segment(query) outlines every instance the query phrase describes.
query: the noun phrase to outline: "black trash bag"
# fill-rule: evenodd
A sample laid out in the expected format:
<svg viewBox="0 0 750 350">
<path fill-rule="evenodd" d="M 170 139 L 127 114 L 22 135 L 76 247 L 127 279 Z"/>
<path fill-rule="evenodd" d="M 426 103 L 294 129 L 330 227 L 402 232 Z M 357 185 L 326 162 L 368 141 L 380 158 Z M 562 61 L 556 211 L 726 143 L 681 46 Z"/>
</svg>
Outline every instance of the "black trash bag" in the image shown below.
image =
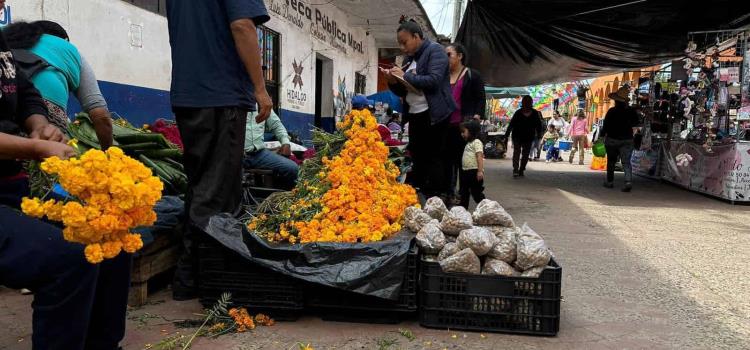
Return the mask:
<svg viewBox="0 0 750 350">
<path fill-rule="evenodd" d="M 392 300 L 398 299 L 406 268 L 408 251 L 413 243 L 414 234 L 404 230 L 394 237 L 386 241 L 369 243 L 342 243 L 270 244 L 264 239 L 248 231 L 240 221 L 228 214 L 221 214 L 211 218 L 205 232 L 225 246 L 251 261 L 280 273 L 309 282 L 357 293 Z"/>
</svg>

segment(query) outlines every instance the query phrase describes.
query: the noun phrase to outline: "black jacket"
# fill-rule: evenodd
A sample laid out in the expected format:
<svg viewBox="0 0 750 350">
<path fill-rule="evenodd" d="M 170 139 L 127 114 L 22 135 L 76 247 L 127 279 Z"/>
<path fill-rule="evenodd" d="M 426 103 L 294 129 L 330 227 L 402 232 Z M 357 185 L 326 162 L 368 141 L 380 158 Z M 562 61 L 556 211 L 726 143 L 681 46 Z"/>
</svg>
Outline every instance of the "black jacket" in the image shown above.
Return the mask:
<svg viewBox="0 0 750 350">
<path fill-rule="evenodd" d="M 416 88 L 421 90 L 425 95 L 429 108 L 429 112 L 431 119 L 431 124 L 436 124 L 448 118 L 452 112 L 456 109 L 455 101 L 453 100 L 450 85 L 450 78 L 448 57 L 443 46 L 429 40 L 425 39 L 421 47 L 413 57 L 409 57 L 404 63 L 404 79 Z M 406 97 L 408 91 L 401 83 L 389 84 L 390 90 L 399 97 Z M 405 71 L 415 59 L 417 66 L 416 74 Z M 409 106 L 405 104 L 407 111 Z"/>
<path fill-rule="evenodd" d="M 486 119 L 485 113 L 486 107 L 486 96 L 484 83 L 479 72 L 475 69 L 467 68 L 467 71 L 464 76 L 464 82 L 461 94 L 461 113 L 465 120 L 471 118 L 475 115 L 479 115 L 482 119 Z"/>
<path fill-rule="evenodd" d="M 19 136 L 22 130 L 25 130 L 25 120 L 36 113 L 47 117 L 47 109 L 38 91 L 22 72 L 16 63 L 2 33 L 0 31 L 0 54 L 9 57 L 4 62 L 0 60 L 0 92 L 2 92 L 0 99 L 0 132 Z M 5 177 L 15 175 L 21 170 L 21 164 L 13 160 L 0 160 L 0 177 Z"/>
<path fill-rule="evenodd" d="M 543 120 L 540 112 L 532 109 L 532 114 L 528 117 L 523 115 L 521 108 L 514 113 L 506 132 L 505 136 L 513 134 L 511 137 L 514 143 L 529 143 L 540 137 L 544 131 L 543 126 Z"/>
</svg>

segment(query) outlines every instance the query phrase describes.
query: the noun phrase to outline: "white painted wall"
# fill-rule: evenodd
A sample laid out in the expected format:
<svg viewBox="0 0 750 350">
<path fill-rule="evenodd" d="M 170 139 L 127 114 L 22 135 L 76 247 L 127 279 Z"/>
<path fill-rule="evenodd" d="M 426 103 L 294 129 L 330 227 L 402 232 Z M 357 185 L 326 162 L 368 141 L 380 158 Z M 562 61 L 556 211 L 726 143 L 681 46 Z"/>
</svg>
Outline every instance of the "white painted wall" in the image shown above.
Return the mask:
<svg viewBox="0 0 750 350">
<path fill-rule="evenodd" d="M 170 90 L 171 61 L 166 18 L 119 0 L 7 0 L 6 4 L 11 7 L 13 21 L 53 20 L 65 27 L 71 38 L 71 42 L 77 46 L 82 54 L 93 67 L 98 79 L 125 84 L 165 90 Z"/>
<path fill-rule="evenodd" d="M 26 20 L 31 21 L 45 19 L 59 22 L 66 28 L 73 42 L 94 68 L 98 79 L 123 84 L 168 90 L 170 86 L 171 61 L 166 18 L 118 0 L 7 0 L 7 4 L 12 8 L 12 21 Z M 377 88 L 377 50 L 373 36 L 367 36 L 363 27 L 349 27 L 347 14 L 331 4 L 317 6 L 306 5 L 313 13 L 311 22 L 303 15 L 294 15 L 286 0 L 264 0 L 272 19 L 265 25 L 281 34 L 281 85 L 279 97 L 281 108 L 307 114 L 315 114 L 315 62 L 316 54 L 324 55 L 333 61 L 333 71 L 331 85 L 336 96 L 341 86 L 349 96 L 354 90 L 356 71 L 367 76 L 367 95 L 375 93 Z M 315 23 L 315 8 L 329 16 L 345 33 L 351 33 L 355 41 L 363 41 L 363 54 L 347 47 L 346 53 L 330 44 L 330 34 L 325 42 L 312 35 L 312 30 L 325 33 L 323 28 Z M 295 61 L 304 67 L 301 76 L 304 86 L 293 86 L 294 71 L 292 65 Z M 294 90 L 307 96 L 304 103 L 291 104 L 287 98 L 287 90 Z M 282 15 L 273 12 L 272 7 L 281 11 Z M 297 20 L 302 24 L 302 28 L 293 23 Z M 323 101 L 324 105 L 334 102 Z"/>
<path fill-rule="evenodd" d="M 338 94 L 339 87 L 345 85 L 347 94 L 353 93 L 355 85 L 355 73 L 359 72 L 367 77 L 366 94 L 374 94 L 377 89 L 377 50 L 374 37 L 368 36 L 362 27 L 348 27 L 348 15 L 331 4 L 317 6 L 305 4 L 305 8 L 310 8 L 312 13 L 312 21 L 297 12 L 284 0 L 264 0 L 272 19 L 265 26 L 281 34 L 281 77 L 280 100 L 281 108 L 307 114 L 315 114 L 315 60 L 318 54 L 325 56 L 333 61 L 333 71 L 331 84 L 334 91 L 334 96 Z M 316 24 L 315 12 L 316 8 L 330 17 L 343 32 L 351 33 L 355 40 L 363 42 L 363 54 L 349 48 L 344 52 L 330 44 L 331 37 L 320 25 Z M 307 102 L 302 105 L 287 101 L 287 90 L 304 93 L 307 97 Z M 293 62 L 302 63 L 304 69 L 301 76 L 304 83 L 302 88 L 293 84 L 294 75 Z M 311 31 L 317 31 L 326 35 L 325 41 L 314 36 Z M 324 105 L 334 102 L 323 101 Z"/>
</svg>

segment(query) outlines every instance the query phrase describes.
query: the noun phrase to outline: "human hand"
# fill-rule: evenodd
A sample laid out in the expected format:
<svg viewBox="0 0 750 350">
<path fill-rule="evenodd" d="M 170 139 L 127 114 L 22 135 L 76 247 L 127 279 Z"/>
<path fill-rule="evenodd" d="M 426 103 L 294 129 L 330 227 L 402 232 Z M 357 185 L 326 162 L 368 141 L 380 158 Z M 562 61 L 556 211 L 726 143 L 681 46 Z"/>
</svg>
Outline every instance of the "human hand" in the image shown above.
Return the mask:
<svg viewBox="0 0 750 350">
<path fill-rule="evenodd" d="M 62 159 L 67 159 L 76 156 L 77 154 L 76 150 L 72 147 L 64 143 L 37 139 L 34 143 L 34 153 L 37 159 L 45 159 L 51 157 L 56 156 Z"/>
<path fill-rule="evenodd" d="M 256 117 L 256 123 L 260 123 L 263 122 L 269 118 L 273 107 L 273 103 L 268 93 L 264 88 L 261 92 L 256 90 L 256 99 L 258 106 L 258 113 Z"/>
<path fill-rule="evenodd" d="M 394 76 L 403 78 L 404 74 L 404 71 L 399 67 L 397 66 L 390 69 L 390 74 Z"/>
<path fill-rule="evenodd" d="M 388 82 L 388 83 L 392 84 L 396 83 L 396 79 L 394 77 L 391 73 L 390 69 L 386 69 L 380 68 L 380 72 L 383 73 L 383 74 Z"/>
<path fill-rule="evenodd" d="M 60 129 L 51 124 L 47 123 L 40 126 L 33 130 L 30 134 L 30 138 L 55 142 L 63 142 L 67 141 L 67 137 L 64 135 Z"/>
<path fill-rule="evenodd" d="M 291 147 L 289 144 L 285 144 L 281 146 L 281 148 L 276 152 L 279 154 L 286 157 L 290 157 L 291 155 Z"/>
<path fill-rule="evenodd" d="M 478 171 L 477 174 L 477 180 L 479 181 L 483 181 L 484 177 L 484 172 L 482 171 Z"/>
</svg>

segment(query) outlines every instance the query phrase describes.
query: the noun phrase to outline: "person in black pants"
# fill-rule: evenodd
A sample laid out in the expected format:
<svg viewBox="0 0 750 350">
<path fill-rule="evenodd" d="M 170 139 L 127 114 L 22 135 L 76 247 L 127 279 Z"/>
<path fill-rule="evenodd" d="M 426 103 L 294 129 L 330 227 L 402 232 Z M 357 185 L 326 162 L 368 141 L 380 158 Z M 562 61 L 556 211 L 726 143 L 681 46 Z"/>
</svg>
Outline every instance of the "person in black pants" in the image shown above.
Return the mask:
<svg viewBox="0 0 750 350">
<path fill-rule="evenodd" d="M 506 135 L 510 135 L 513 143 L 513 178 L 523 177 L 526 168 L 534 139 L 541 138 L 544 131 L 542 127 L 543 123 L 541 113 L 533 108 L 533 99 L 527 95 L 522 98 L 522 105 L 520 109 L 515 112 L 506 131 Z"/>
<path fill-rule="evenodd" d="M 437 196 L 447 199 L 448 177 L 446 154 L 450 115 L 457 108 L 451 94 L 448 56 L 442 46 L 425 38 L 420 26 L 415 21 L 404 21 L 397 30 L 397 37 L 401 50 L 407 57 L 403 66 L 389 69 L 380 69 L 387 79 L 391 92 L 405 99 L 405 106 L 408 112 L 406 118 L 409 123 L 409 144 L 407 148 L 412 156 L 413 168 L 408 180 L 426 198 Z M 408 87 L 403 82 L 408 82 Z"/>
<path fill-rule="evenodd" d="M 461 125 L 461 136 L 466 142 L 462 156 L 460 179 L 460 205 L 468 210 L 469 208 L 469 199 L 471 195 L 476 203 L 478 203 L 485 199 L 483 182 L 484 178 L 484 165 L 483 146 L 482 142 L 478 139 L 481 129 L 480 124 L 476 121 L 470 121 Z"/>
<path fill-rule="evenodd" d="M 5 58 L 5 64 L 0 64 L 0 86 L 4 87 L 0 99 L 0 285 L 16 289 L 27 288 L 34 292 L 32 327 L 32 345 L 33 349 L 85 350 L 116 350 L 124 335 L 131 260 L 131 255 L 123 252 L 115 258 L 96 265 L 88 263 L 85 258 L 83 245 L 65 241 L 61 229 L 48 223 L 24 215 L 20 210 L 21 198 L 30 195 L 28 178 L 22 171 L 21 160 L 40 160 L 54 156 L 66 159 L 76 154 L 74 149 L 65 144 L 66 138 L 60 130 L 48 122 L 46 107 L 41 96 L 17 65 L 0 31 L 0 55 Z M 31 136 L 21 137 L 22 131 Z"/>
<path fill-rule="evenodd" d="M 630 192 L 632 189 L 632 168 L 631 159 L 634 147 L 634 129 L 639 123 L 639 118 L 637 112 L 633 108 L 628 105 L 630 91 L 628 87 L 623 86 L 616 92 L 609 95 L 609 98 L 615 101 L 615 106 L 607 111 L 602 129 L 601 136 L 605 137 L 605 145 L 607 153 L 607 173 L 604 187 L 609 188 L 614 188 L 614 175 L 616 162 L 619 157 L 623 166 L 624 174 L 624 181 L 623 192 Z"/>
<path fill-rule="evenodd" d="M 194 247 L 196 240 L 206 236 L 205 229 L 211 216 L 224 212 L 239 215 L 241 203 L 245 130 L 247 113 L 258 108 L 257 123 L 264 122 L 269 116 L 273 104 L 266 90 L 262 69 L 256 26 L 270 20 L 263 0 L 231 0 L 215 1 L 193 0 L 167 0 L 167 16 L 172 58 L 172 72 L 171 101 L 177 124 L 184 143 L 184 165 L 189 184 L 185 202 L 187 219 L 184 241 L 184 252 L 178 264 L 173 284 L 173 299 L 186 300 L 196 297 L 196 253 Z"/>
</svg>

